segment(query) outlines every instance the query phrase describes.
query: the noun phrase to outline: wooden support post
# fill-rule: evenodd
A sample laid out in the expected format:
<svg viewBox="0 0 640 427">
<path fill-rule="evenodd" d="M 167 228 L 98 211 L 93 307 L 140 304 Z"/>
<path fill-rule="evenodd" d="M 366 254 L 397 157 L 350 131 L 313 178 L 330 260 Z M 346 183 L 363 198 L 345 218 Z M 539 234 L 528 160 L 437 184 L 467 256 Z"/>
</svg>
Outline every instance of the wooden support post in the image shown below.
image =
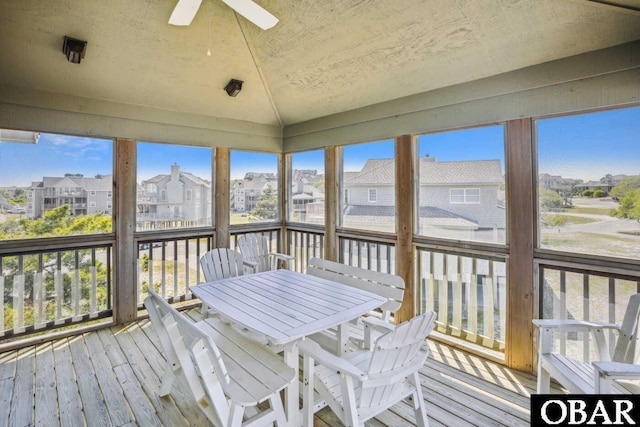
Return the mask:
<svg viewBox="0 0 640 427">
<path fill-rule="evenodd" d="M 136 249 L 134 242 L 134 234 L 136 227 L 136 197 L 137 193 L 136 174 L 136 140 L 117 138 L 116 143 L 116 172 L 114 176 L 115 199 L 116 205 L 115 214 L 116 246 L 114 252 L 115 260 L 114 264 L 115 282 L 113 299 L 114 315 L 114 323 L 121 324 L 135 320 L 137 316 L 137 265 Z"/>
<path fill-rule="evenodd" d="M 334 146 L 325 148 L 325 251 L 324 255 L 325 259 L 333 261 L 338 261 L 338 245 L 336 233 L 339 208 L 340 187 L 339 183 L 341 178 L 340 168 L 338 164 L 339 152 L 340 148 Z"/>
<path fill-rule="evenodd" d="M 215 150 L 215 223 L 216 233 L 215 246 L 228 248 L 230 243 L 229 233 L 230 213 L 230 151 L 228 148 L 218 147 Z"/>
<path fill-rule="evenodd" d="M 509 367 L 528 372 L 533 372 L 533 328 L 532 321 L 534 313 L 534 272 L 533 255 L 536 222 L 535 195 L 535 172 L 533 168 L 532 119 L 520 119 L 507 122 L 506 131 L 507 138 L 506 187 L 508 204 L 508 216 L 509 256 L 507 266 L 508 285 L 507 290 L 507 317 L 505 358 Z"/>
<path fill-rule="evenodd" d="M 290 254 L 289 251 L 290 241 L 289 243 L 288 229 L 286 225 L 289 219 L 289 203 L 294 204 L 291 202 L 292 192 L 291 186 L 287 184 L 293 182 L 292 171 L 292 154 L 282 154 L 278 163 L 280 166 L 280 177 L 279 182 L 278 197 L 281 215 L 281 224 L 280 233 L 281 237 L 278 252 L 284 253 L 296 256 L 297 254 Z M 295 259 L 294 264 L 299 260 Z M 292 269 L 296 270 L 295 265 Z"/>
<path fill-rule="evenodd" d="M 414 253 L 412 241 L 414 229 L 414 216 L 416 201 L 415 181 L 416 177 L 416 145 L 415 138 L 410 135 L 404 135 L 396 138 L 395 149 L 395 162 L 396 192 L 395 196 L 397 245 L 396 250 L 396 274 L 403 278 L 405 282 L 405 290 L 402 305 L 396 315 L 396 324 L 408 320 L 415 316 L 416 312 L 415 298 L 417 294 L 414 267 Z"/>
</svg>

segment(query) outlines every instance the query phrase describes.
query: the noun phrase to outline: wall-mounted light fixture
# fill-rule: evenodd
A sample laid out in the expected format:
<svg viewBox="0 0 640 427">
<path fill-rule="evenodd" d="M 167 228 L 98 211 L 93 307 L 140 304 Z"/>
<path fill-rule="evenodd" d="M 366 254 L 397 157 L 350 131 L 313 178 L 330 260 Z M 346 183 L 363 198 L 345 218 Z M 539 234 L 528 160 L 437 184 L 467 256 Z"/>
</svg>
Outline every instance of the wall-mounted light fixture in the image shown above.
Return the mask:
<svg viewBox="0 0 640 427">
<path fill-rule="evenodd" d="M 242 88 L 243 83 L 244 82 L 239 80 L 233 79 L 231 79 L 224 89 L 227 93 L 229 96 L 234 97 L 238 95 Z"/>
<path fill-rule="evenodd" d="M 85 56 L 87 41 L 84 41 L 72 38 L 65 35 L 62 50 L 69 62 L 79 64 Z"/>
</svg>

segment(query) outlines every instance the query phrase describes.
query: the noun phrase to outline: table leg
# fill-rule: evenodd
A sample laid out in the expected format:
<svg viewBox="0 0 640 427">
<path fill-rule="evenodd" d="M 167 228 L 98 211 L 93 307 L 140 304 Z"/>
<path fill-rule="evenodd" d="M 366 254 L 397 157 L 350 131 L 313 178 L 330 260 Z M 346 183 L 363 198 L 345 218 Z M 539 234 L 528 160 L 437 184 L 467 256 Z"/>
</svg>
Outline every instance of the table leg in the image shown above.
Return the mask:
<svg viewBox="0 0 640 427">
<path fill-rule="evenodd" d="M 337 342 L 336 355 L 340 356 L 347 353 L 349 348 L 349 326 L 347 322 L 342 324 L 338 325 L 337 332 Z"/>
<path fill-rule="evenodd" d="M 297 344 L 295 340 L 294 342 L 288 343 L 284 346 L 284 362 L 295 370 L 295 377 L 293 382 L 285 390 L 285 411 L 288 422 L 290 426 L 300 425 L 299 387 L 299 352 Z"/>
</svg>

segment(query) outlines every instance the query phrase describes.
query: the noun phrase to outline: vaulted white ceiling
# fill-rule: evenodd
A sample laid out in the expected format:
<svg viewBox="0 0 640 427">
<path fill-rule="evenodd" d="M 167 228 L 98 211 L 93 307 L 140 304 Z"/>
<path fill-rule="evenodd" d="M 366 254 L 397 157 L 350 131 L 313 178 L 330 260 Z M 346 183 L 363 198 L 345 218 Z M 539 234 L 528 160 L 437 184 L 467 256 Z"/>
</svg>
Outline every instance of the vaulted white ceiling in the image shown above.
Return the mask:
<svg viewBox="0 0 640 427">
<path fill-rule="evenodd" d="M 627 8 L 580 0 L 255 0 L 281 20 L 274 28 L 263 32 L 219 0 L 205 0 L 190 27 L 174 27 L 167 22 L 177 0 L 3 0 L 0 4 L 0 84 L 212 117 L 233 119 L 281 127 L 390 100 L 487 77 L 562 58 L 640 39 L 640 1 L 622 0 L 613 3 L 631 6 Z M 89 41 L 85 57 L 79 65 L 68 63 L 61 50 L 64 35 Z M 235 98 L 228 97 L 222 88 L 232 78 L 244 80 L 243 91 Z"/>
</svg>

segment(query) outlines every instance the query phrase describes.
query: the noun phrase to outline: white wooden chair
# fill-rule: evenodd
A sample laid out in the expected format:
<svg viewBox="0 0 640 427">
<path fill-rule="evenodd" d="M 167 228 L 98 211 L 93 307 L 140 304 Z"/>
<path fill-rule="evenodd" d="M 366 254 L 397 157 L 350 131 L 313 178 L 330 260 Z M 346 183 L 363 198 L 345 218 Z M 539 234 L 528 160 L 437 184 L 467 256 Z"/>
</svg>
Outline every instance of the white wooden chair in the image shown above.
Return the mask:
<svg viewBox="0 0 640 427">
<path fill-rule="evenodd" d="M 389 299 L 380 308 L 381 312 L 379 317 L 369 316 L 357 319 L 349 325 L 349 338 L 361 348 L 369 348 L 375 336 L 376 329 L 371 326 L 381 323 L 392 324 L 392 316 L 401 306 L 404 293 L 405 284 L 403 279 L 399 276 L 378 272 L 317 258 L 310 258 L 307 268 L 307 274 L 338 282 L 374 293 Z M 334 335 L 335 331 L 331 330 L 321 334 L 311 337 L 326 348 L 333 346 Z"/>
<path fill-rule="evenodd" d="M 244 274 L 243 263 L 243 256 L 238 252 L 228 248 L 215 248 L 202 255 L 200 259 L 200 264 L 207 282 L 224 279 L 230 277 L 235 277 Z"/>
<path fill-rule="evenodd" d="M 418 371 L 423 365 L 429 353 L 428 345 L 424 340 L 433 329 L 436 316 L 435 312 L 427 312 L 397 326 L 378 338 L 371 350 L 356 350 L 339 357 L 325 350 L 317 343 L 310 339 L 306 339 L 299 343 L 299 349 L 304 358 L 303 416 L 308 425 L 312 425 L 314 408 L 319 409 L 323 405 L 314 403 L 314 389 L 346 426 L 363 426 L 366 421 L 406 398 L 410 397 L 418 426 L 429 426 Z"/>
<path fill-rule="evenodd" d="M 640 306 L 640 293 L 631 296 L 621 325 L 573 320 L 537 319 L 532 321 L 539 329 L 537 387 L 537 393 L 550 393 L 550 379 L 554 378 L 571 393 L 585 394 L 602 393 L 640 393 L 638 385 L 628 381 L 616 381 L 620 380 L 640 380 L 640 366 L 636 365 L 640 349 L 638 345 Z M 600 360 L 591 364 L 575 360 L 567 356 L 553 352 L 553 333 L 567 333 L 570 332 L 586 332 L 590 333 L 596 346 Z M 612 357 L 610 356 L 604 334 L 606 329 L 619 331 Z"/>
<path fill-rule="evenodd" d="M 237 241 L 237 245 L 243 257 L 245 265 L 253 272 L 260 272 L 273 270 L 277 268 L 280 261 L 284 262 L 286 268 L 290 268 L 290 261 L 296 258 L 294 256 L 275 252 L 270 252 L 268 241 L 266 237 L 257 233 L 250 233 L 241 236 Z"/>
<path fill-rule="evenodd" d="M 197 405 L 214 425 L 229 426 L 256 426 L 271 425 L 275 422 L 279 426 L 285 426 L 287 422 L 279 392 L 292 383 L 295 377 L 294 369 L 285 364 L 281 358 L 254 341 L 248 339 L 218 319 L 212 318 L 194 323 L 181 314 L 152 290 L 145 303 L 155 327 L 165 339 L 161 339 L 164 347 L 168 336 L 171 358 L 167 371 L 173 374 L 180 369 Z M 244 420 L 248 407 L 252 407 L 252 412 L 258 412 Z M 168 391 L 170 384 L 164 384 L 164 378 L 161 392 Z M 268 408 L 263 405 L 257 406 L 263 402 L 268 402 Z"/>
</svg>

